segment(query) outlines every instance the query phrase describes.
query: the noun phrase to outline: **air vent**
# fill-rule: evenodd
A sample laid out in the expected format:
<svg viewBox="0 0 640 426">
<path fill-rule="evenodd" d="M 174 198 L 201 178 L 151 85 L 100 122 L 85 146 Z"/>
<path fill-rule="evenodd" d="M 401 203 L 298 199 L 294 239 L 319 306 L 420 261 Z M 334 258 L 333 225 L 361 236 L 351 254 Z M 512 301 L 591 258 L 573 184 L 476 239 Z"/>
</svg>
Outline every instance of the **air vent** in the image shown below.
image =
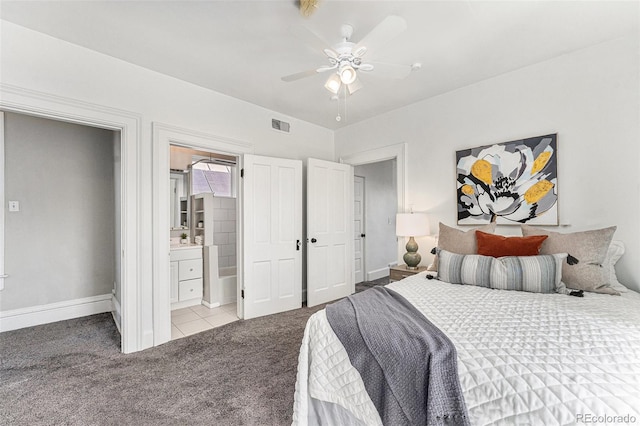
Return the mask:
<svg viewBox="0 0 640 426">
<path fill-rule="evenodd" d="M 290 123 L 289 123 L 275 119 L 272 119 L 272 128 L 279 131 L 289 133 L 290 129 Z"/>
</svg>

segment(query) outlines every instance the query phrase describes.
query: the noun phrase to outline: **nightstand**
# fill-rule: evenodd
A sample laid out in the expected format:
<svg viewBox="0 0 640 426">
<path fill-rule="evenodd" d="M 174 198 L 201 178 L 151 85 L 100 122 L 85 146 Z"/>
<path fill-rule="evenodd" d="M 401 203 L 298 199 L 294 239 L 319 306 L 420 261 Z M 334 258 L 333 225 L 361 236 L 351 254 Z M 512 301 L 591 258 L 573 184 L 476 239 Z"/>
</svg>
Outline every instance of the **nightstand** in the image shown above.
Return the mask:
<svg viewBox="0 0 640 426">
<path fill-rule="evenodd" d="M 409 276 L 428 270 L 426 266 L 420 266 L 416 269 L 407 269 L 407 265 L 401 265 L 399 266 L 390 267 L 390 282 L 398 281 Z"/>
</svg>

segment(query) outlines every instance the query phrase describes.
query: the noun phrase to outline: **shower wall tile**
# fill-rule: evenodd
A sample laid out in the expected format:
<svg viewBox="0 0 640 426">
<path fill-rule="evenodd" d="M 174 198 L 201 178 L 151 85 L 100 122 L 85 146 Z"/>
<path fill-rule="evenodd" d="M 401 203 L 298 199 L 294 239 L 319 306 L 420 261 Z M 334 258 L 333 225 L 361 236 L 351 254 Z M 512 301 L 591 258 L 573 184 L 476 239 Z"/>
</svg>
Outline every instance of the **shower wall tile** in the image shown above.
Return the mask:
<svg viewBox="0 0 640 426">
<path fill-rule="evenodd" d="M 236 199 L 228 197 L 214 197 L 214 208 L 213 212 L 214 232 L 213 240 L 214 244 L 218 246 L 218 257 L 219 267 L 223 267 L 236 266 L 236 238 L 237 234 L 236 227 Z"/>
</svg>

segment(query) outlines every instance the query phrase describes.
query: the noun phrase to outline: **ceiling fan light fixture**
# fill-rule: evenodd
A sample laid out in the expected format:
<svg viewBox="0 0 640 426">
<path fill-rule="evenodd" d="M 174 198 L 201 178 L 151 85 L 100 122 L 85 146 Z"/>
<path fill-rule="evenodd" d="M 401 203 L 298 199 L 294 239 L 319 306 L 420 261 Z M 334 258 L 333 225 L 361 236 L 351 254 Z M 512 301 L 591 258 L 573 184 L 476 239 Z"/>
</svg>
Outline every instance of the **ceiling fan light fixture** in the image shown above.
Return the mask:
<svg viewBox="0 0 640 426">
<path fill-rule="evenodd" d="M 351 84 L 352 83 L 356 80 L 357 76 L 355 69 L 350 65 L 344 65 L 340 67 L 339 72 L 341 82 L 347 85 Z"/>
<path fill-rule="evenodd" d="M 339 92 L 341 85 L 341 79 L 339 75 L 337 74 L 332 74 L 327 80 L 325 84 L 325 88 L 332 93 L 336 94 Z"/>
<path fill-rule="evenodd" d="M 364 87 L 359 79 L 357 79 L 351 84 L 347 85 L 348 91 L 350 95 L 351 95 L 361 88 Z"/>
</svg>

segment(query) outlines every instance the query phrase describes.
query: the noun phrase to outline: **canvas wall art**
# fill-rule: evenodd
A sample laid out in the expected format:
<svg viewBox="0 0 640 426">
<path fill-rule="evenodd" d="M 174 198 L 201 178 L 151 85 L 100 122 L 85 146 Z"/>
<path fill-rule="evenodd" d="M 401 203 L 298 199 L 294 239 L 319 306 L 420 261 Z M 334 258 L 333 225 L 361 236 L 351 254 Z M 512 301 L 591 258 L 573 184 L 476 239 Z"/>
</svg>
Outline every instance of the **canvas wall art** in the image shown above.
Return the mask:
<svg viewBox="0 0 640 426">
<path fill-rule="evenodd" d="M 558 225 L 557 160 L 557 133 L 459 151 L 456 152 L 457 176 L 457 204 L 458 224 L 480 224 L 494 221 L 498 224 L 517 224 Z"/>
</svg>

